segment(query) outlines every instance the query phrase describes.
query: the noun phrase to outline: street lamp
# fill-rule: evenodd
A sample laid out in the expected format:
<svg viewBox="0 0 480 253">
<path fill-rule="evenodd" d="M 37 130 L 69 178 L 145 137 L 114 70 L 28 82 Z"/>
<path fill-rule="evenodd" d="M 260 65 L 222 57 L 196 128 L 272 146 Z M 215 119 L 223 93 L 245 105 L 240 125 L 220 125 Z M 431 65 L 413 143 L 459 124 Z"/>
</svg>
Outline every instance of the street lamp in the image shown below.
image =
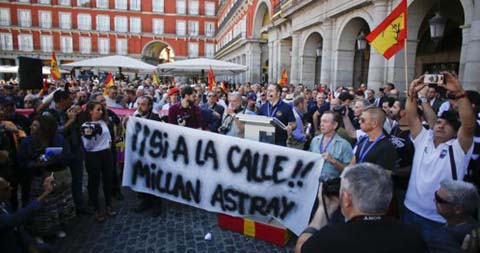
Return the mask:
<svg viewBox="0 0 480 253">
<path fill-rule="evenodd" d="M 358 50 L 361 50 L 362 51 L 366 49 L 367 45 L 367 41 L 366 41 L 364 32 L 362 31 L 358 36 L 356 40 L 357 40 L 357 46 Z"/>
<path fill-rule="evenodd" d="M 322 56 L 322 52 L 323 48 L 321 43 L 316 49 L 316 56 L 318 57 Z"/>
<path fill-rule="evenodd" d="M 439 12 L 436 12 L 435 16 L 429 20 L 430 31 L 431 37 L 434 42 L 438 42 L 443 38 L 446 22 L 446 18 L 442 16 Z"/>
</svg>

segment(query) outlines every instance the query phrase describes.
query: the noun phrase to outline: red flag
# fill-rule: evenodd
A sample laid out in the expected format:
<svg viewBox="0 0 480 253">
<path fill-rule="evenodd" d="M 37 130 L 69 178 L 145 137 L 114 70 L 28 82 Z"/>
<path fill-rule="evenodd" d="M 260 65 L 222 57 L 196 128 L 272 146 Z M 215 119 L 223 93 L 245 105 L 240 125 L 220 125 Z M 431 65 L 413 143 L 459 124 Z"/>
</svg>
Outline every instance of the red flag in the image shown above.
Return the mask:
<svg viewBox="0 0 480 253">
<path fill-rule="evenodd" d="M 39 94 L 40 98 L 41 97 L 44 95 L 48 88 L 48 83 L 47 78 L 44 78 L 44 80 L 42 88 Z"/>
<path fill-rule="evenodd" d="M 111 86 L 114 86 L 114 82 L 113 77 L 111 72 L 109 72 L 106 78 L 105 82 L 105 86 L 104 93 L 102 94 L 107 95 L 108 93 L 108 91 Z"/>
<path fill-rule="evenodd" d="M 221 86 L 220 86 L 224 93 L 225 92 L 226 94 L 227 90 L 227 86 L 224 80 L 221 81 Z"/>
<path fill-rule="evenodd" d="M 285 67 L 282 71 L 282 74 L 280 80 L 278 81 L 279 85 L 283 87 L 287 85 L 288 83 L 288 75 L 286 70 Z"/>
<path fill-rule="evenodd" d="M 210 65 L 210 70 L 209 70 L 207 75 L 208 85 L 208 90 L 212 90 L 216 88 L 216 84 L 217 84 L 216 82 L 214 73 L 212 68 Z"/>
<path fill-rule="evenodd" d="M 61 79 L 61 75 L 60 70 L 57 63 L 55 52 L 52 52 L 52 54 L 50 66 L 50 73 L 53 80 L 57 80 Z"/>
</svg>

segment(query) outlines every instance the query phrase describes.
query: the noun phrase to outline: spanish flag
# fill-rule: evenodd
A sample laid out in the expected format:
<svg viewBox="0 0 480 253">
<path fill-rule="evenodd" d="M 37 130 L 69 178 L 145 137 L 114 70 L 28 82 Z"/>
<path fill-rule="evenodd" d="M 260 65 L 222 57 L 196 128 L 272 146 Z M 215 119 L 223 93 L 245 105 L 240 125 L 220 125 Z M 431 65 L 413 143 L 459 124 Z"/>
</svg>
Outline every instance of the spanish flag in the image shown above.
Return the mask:
<svg viewBox="0 0 480 253">
<path fill-rule="evenodd" d="M 284 87 L 285 86 L 288 84 L 288 75 L 286 70 L 285 67 L 282 71 L 282 74 L 278 82 L 280 86 Z"/>
<path fill-rule="evenodd" d="M 155 70 L 153 73 L 152 79 L 153 79 L 152 81 L 155 86 L 158 87 L 159 84 L 160 86 L 160 80 Z"/>
<path fill-rule="evenodd" d="M 214 73 L 212 68 L 210 65 L 210 70 L 209 70 L 207 75 L 208 85 L 208 90 L 212 90 L 216 88 L 216 84 L 217 84 L 216 82 Z"/>
<path fill-rule="evenodd" d="M 224 93 L 225 92 L 226 94 L 227 90 L 227 86 L 224 80 L 221 81 L 221 86 L 220 86 Z"/>
<path fill-rule="evenodd" d="M 175 77 L 172 77 L 171 81 L 170 88 L 176 87 Z"/>
<path fill-rule="evenodd" d="M 112 74 L 113 73 L 109 72 L 106 78 L 105 83 L 105 87 L 103 95 L 105 96 L 108 95 L 109 88 L 115 85 Z"/>
<path fill-rule="evenodd" d="M 395 8 L 391 14 L 387 16 L 385 20 L 374 29 L 371 33 L 366 36 L 366 39 L 377 52 L 382 55 L 387 59 L 391 58 L 394 55 L 401 49 L 404 47 L 405 41 L 407 37 L 407 0 L 402 0 L 400 4 Z"/>
<path fill-rule="evenodd" d="M 52 54 L 50 66 L 50 73 L 53 80 L 57 80 L 61 79 L 61 75 L 60 70 L 57 63 L 55 52 L 52 52 Z"/>
</svg>

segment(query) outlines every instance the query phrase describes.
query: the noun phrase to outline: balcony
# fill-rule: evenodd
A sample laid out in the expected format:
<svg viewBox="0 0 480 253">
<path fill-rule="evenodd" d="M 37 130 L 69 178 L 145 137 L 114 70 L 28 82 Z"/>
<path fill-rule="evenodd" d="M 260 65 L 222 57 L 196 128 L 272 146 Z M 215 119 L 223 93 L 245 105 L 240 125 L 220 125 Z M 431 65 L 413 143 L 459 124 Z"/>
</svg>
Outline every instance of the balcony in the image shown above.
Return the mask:
<svg viewBox="0 0 480 253">
<path fill-rule="evenodd" d="M 228 22 L 241 5 L 242 5 L 243 1 L 244 0 L 236 0 L 235 4 L 232 7 L 227 14 L 223 20 L 218 26 L 217 33 L 222 30 L 222 29 Z"/>
<path fill-rule="evenodd" d="M 245 32 L 241 32 L 243 33 L 240 33 L 231 40 L 216 51 L 216 55 L 217 54 L 225 49 L 229 47 L 238 41 L 245 38 L 246 36 Z"/>
</svg>

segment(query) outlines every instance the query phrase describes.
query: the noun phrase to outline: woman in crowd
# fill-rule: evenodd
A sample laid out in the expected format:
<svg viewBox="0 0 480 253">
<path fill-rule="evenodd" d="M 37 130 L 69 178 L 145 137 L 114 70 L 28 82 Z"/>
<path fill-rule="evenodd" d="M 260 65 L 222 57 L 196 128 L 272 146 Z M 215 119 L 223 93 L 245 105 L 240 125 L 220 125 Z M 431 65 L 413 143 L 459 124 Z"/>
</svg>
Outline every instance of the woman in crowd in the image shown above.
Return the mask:
<svg viewBox="0 0 480 253">
<path fill-rule="evenodd" d="M 85 150 L 85 163 L 88 175 L 88 190 L 89 198 L 95 210 L 95 219 L 99 222 L 104 221 L 106 216 L 115 216 L 116 214 L 112 207 L 112 193 L 113 159 L 111 149 L 112 141 L 107 122 L 107 113 L 106 109 L 100 102 L 92 101 L 87 104 L 86 112 L 90 120 L 84 123 L 81 128 L 83 145 Z M 103 193 L 105 200 L 105 211 L 100 208 L 98 197 L 99 191 L 100 179 L 102 179 Z"/>
<path fill-rule="evenodd" d="M 55 119 L 50 116 L 38 116 L 34 118 L 30 127 L 31 135 L 22 140 L 19 156 L 20 167 L 33 176 L 31 188 L 32 198 L 36 198 L 44 192 L 43 185 L 45 178 L 53 175 L 55 182 L 53 191 L 48 197 L 42 208 L 34 217 L 29 227 L 39 243 L 43 242 L 42 237 L 55 235 L 60 238 L 66 237 L 64 229 L 75 216 L 75 209 L 72 197 L 71 188 L 71 178 L 70 171 L 68 167 L 68 161 L 70 154 L 70 148 L 67 141 L 57 131 L 57 124 Z"/>
</svg>

